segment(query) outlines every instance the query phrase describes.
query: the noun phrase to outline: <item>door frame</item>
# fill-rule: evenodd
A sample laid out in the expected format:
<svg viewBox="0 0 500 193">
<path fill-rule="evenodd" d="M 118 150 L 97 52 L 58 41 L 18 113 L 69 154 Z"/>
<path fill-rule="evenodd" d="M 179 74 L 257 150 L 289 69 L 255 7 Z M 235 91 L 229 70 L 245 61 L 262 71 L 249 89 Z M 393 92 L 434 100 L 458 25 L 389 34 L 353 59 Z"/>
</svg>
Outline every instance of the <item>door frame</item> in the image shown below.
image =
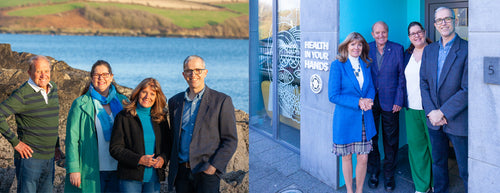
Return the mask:
<svg viewBox="0 0 500 193">
<path fill-rule="evenodd" d="M 468 0 L 426 0 L 425 3 L 425 26 L 428 32 L 428 37 L 433 41 L 437 41 L 435 36 L 434 17 L 434 13 L 435 9 L 440 8 L 438 7 L 445 6 L 451 8 L 451 9 L 456 8 L 464 8 L 464 7 L 468 8 Z"/>
</svg>

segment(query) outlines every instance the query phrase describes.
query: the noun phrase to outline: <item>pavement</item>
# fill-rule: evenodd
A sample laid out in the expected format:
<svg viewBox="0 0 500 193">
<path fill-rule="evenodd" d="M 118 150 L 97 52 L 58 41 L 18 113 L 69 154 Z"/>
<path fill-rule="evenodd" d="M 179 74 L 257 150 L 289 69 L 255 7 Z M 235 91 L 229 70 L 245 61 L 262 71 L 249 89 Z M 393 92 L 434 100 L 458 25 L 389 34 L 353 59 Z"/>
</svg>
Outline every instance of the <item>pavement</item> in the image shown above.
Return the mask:
<svg viewBox="0 0 500 193">
<path fill-rule="evenodd" d="M 300 155 L 274 141 L 269 137 L 253 129 L 249 129 L 249 182 L 249 193 L 327 193 L 334 192 L 343 193 L 347 192 L 345 186 L 336 190 L 312 176 L 300 168 Z M 407 144 L 400 149 L 398 156 L 398 163 L 395 177 L 396 185 L 396 189 L 392 192 L 397 193 L 410 193 L 415 192 L 408 160 L 408 155 Z M 450 180 L 450 193 L 465 193 L 463 184 L 458 175 L 458 167 L 455 160 L 449 158 Z M 363 191 L 366 193 L 379 193 L 386 192 L 383 186 L 383 178 L 380 176 L 378 188 L 374 189 L 370 189 L 367 182 L 368 178 L 365 181 Z"/>
</svg>

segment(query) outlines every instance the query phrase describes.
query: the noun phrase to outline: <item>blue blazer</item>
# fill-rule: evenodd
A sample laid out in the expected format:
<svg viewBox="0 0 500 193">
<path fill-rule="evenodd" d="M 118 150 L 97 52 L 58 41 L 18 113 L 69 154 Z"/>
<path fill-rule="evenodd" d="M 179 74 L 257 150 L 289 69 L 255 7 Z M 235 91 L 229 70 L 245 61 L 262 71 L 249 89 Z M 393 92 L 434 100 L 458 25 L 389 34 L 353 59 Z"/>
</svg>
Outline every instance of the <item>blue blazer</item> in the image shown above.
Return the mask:
<svg viewBox="0 0 500 193">
<path fill-rule="evenodd" d="M 344 63 L 337 60 L 332 62 L 329 76 L 328 89 L 329 101 L 336 104 L 334 113 L 333 124 L 333 142 L 336 144 L 348 144 L 354 142 L 358 142 L 362 141 L 362 115 L 364 118 L 367 141 L 370 140 L 376 133 L 373 115 L 372 111 L 370 110 L 363 113 L 359 106 L 359 98 L 369 98 L 374 99 L 375 94 L 375 90 L 372 82 L 370 70 L 367 65 L 363 60 L 359 59 L 363 74 L 364 80 L 362 89 L 360 89 L 359 83 L 354 74 L 353 69 L 349 60 Z"/>
<path fill-rule="evenodd" d="M 407 107 L 408 109 L 408 101 L 409 103 L 408 99 L 407 86 L 406 87 L 407 82 L 406 81 L 406 76 L 405 78 L 405 84 L 403 88 L 404 88 L 403 90 L 404 94 L 403 103 L 403 107 Z M 405 71 L 408 64 L 412 54 L 407 51 L 404 51 L 404 69 Z"/>
<path fill-rule="evenodd" d="M 421 70 L 420 68 L 422 102 L 426 115 L 436 109 L 441 109 L 449 124 L 443 126 L 443 131 L 454 135 L 463 136 L 468 136 L 468 42 L 457 36 L 445 60 L 441 73 L 439 83 L 436 82 L 437 78 L 437 67 L 440 41 L 432 43 L 426 47 L 423 52 Z M 434 127 L 427 119 L 427 124 L 430 129 L 438 130 L 441 127 Z"/>
<path fill-rule="evenodd" d="M 370 63 L 373 80 L 382 110 L 387 111 L 392 111 L 393 105 L 403 106 L 404 98 L 404 92 L 405 80 L 404 76 L 403 51 L 403 47 L 399 44 L 389 41 L 388 40 L 384 48 L 384 57 L 382 61 L 381 69 L 378 69 L 377 59 L 376 54 L 377 50 L 376 46 L 376 42 L 369 43 L 370 49 L 369 53 L 369 57 L 373 60 L 371 64 Z"/>
</svg>

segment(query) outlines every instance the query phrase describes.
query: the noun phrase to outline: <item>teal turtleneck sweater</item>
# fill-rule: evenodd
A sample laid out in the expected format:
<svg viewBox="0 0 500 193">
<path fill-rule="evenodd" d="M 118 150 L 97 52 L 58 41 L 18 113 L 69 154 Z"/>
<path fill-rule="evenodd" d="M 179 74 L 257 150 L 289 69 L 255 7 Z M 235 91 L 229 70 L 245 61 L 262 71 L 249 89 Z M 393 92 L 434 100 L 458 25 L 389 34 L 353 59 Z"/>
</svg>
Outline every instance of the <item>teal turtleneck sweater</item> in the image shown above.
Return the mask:
<svg viewBox="0 0 500 193">
<path fill-rule="evenodd" d="M 155 136 L 152 124 L 151 115 L 151 107 L 147 108 L 142 107 L 140 104 L 138 104 L 136 110 L 142 126 L 143 132 L 145 152 L 146 155 L 150 155 L 154 154 L 155 144 Z M 151 182 L 158 181 L 158 178 L 155 172 L 153 167 L 146 167 L 144 173 L 143 182 Z"/>
</svg>

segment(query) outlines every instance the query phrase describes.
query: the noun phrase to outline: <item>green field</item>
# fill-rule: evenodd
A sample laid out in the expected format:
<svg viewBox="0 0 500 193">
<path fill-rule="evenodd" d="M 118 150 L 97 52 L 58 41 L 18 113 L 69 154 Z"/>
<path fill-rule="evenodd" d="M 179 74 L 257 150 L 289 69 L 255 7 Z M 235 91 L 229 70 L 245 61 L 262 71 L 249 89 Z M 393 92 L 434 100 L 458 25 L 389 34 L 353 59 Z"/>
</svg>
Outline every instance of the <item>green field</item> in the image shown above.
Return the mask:
<svg viewBox="0 0 500 193">
<path fill-rule="evenodd" d="M 208 24 L 210 25 L 223 23 L 225 20 L 244 15 L 248 15 L 248 3 L 228 4 L 222 4 L 220 5 L 232 10 L 232 11 L 215 11 L 193 10 L 174 10 L 150 7 L 146 6 L 138 5 L 111 3 L 76 2 L 72 3 L 67 3 L 51 5 L 40 6 L 20 9 L 6 13 L 11 16 L 31 17 L 34 16 L 46 15 L 59 13 L 79 8 L 82 8 L 86 5 L 95 7 L 112 6 L 124 9 L 137 10 L 144 11 L 168 18 L 174 24 L 183 28 L 189 29 L 202 27 Z M 43 1 L 41 0 L 30 0 L 33 1 Z M 235 11 L 240 13 L 240 14 L 232 12 Z M 62 2 L 66 0 L 58 0 Z M 46 2 L 50 0 L 45 0 Z M 55 0 L 50 1 L 54 2 Z"/>
<path fill-rule="evenodd" d="M 62 2 L 75 1 L 73 0 L 0 0 L 0 8 L 3 7 L 9 7 L 25 5 L 34 5 L 52 3 L 58 3 Z"/>
<path fill-rule="evenodd" d="M 58 4 L 54 5 L 42 6 L 28 8 L 20 9 L 13 11 L 8 12 L 8 15 L 13 16 L 31 17 L 33 16 L 46 15 L 59 13 L 69 11 L 75 9 L 84 7 L 84 3 L 66 3 L 64 4 Z"/>
<path fill-rule="evenodd" d="M 236 3 L 232 4 L 220 4 L 218 5 L 226 8 L 240 13 L 244 15 L 248 15 L 249 13 L 249 4 L 247 3 Z"/>
</svg>

